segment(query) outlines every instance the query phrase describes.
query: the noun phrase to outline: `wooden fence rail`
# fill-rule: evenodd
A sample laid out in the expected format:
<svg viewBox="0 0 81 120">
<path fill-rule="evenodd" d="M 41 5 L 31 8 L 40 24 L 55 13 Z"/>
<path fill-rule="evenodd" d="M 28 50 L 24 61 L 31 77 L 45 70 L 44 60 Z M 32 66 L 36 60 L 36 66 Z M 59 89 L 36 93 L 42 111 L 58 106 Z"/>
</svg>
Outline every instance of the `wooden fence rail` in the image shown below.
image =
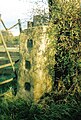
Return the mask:
<svg viewBox="0 0 81 120">
<path fill-rule="evenodd" d="M 13 81 L 13 78 L 0 82 L 0 85 L 2 85 L 10 82 Z"/>
<path fill-rule="evenodd" d="M 11 66 L 11 63 L 7 63 L 9 64 L 2 65 L 1 64 L 0 69 Z M 16 62 L 12 62 L 13 66 L 15 63 Z"/>
</svg>

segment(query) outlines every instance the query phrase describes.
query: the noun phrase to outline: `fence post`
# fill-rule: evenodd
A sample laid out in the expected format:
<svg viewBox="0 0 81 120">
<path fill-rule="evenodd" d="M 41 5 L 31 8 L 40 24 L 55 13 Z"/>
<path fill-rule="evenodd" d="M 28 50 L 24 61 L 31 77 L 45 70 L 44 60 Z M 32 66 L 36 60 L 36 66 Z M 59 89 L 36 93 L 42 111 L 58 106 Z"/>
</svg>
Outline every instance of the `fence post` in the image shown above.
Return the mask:
<svg viewBox="0 0 81 120">
<path fill-rule="evenodd" d="M 22 32 L 21 22 L 19 18 L 18 21 L 20 33 Z"/>
</svg>

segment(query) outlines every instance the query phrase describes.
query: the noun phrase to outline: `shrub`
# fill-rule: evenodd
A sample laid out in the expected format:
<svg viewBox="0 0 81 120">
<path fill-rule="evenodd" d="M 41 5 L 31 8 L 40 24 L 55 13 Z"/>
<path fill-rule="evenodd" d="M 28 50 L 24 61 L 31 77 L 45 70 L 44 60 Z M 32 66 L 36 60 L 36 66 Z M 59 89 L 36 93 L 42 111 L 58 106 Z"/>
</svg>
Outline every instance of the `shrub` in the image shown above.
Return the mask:
<svg viewBox="0 0 81 120">
<path fill-rule="evenodd" d="M 47 60 L 47 66 L 51 75 L 53 80 L 54 80 L 54 87 L 58 89 L 58 85 L 59 81 L 62 81 L 64 85 L 67 90 L 70 89 L 70 88 L 73 84 L 77 82 L 77 85 L 80 80 L 78 76 L 79 76 L 81 71 L 80 70 L 80 66 L 81 54 L 80 49 L 81 37 L 80 32 L 81 34 L 81 22 L 80 24 L 81 18 L 81 10 L 80 5 L 78 0 L 75 3 L 73 0 L 69 1 L 62 1 L 62 2 L 55 0 L 57 1 L 53 1 L 52 9 L 52 13 L 51 13 L 52 18 L 51 18 L 49 27 L 48 32 L 50 40 L 50 44 L 49 44 L 47 49 L 50 48 L 51 48 L 48 54 L 49 54 L 49 59 L 50 57 L 49 64 Z M 55 62 L 52 62 L 53 61 Z"/>
</svg>

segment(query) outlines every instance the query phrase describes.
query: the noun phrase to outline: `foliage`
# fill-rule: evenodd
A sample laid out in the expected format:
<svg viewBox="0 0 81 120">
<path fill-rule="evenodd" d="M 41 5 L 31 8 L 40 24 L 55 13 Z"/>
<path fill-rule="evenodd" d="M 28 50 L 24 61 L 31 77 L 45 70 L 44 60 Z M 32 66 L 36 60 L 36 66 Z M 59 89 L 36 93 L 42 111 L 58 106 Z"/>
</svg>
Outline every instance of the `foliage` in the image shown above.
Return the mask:
<svg viewBox="0 0 81 120">
<path fill-rule="evenodd" d="M 62 81 L 64 85 L 67 90 L 76 82 L 80 81 L 78 76 L 80 75 L 81 70 L 80 66 L 81 56 L 81 50 L 80 46 L 81 42 L 81 34 L 80 36 L 81 30 L 81 9 L 78 0 L 75 3 L 73 0 L 71 1 L 62 1 L 62 2 L 55 0 L 57 1 L 53 1 L 52 9 L 51 16 L 52 16 L 51 18 L 48 32 L 50 40 L 50 43 L 47 49 L 50 48 L 52 49 L 51 52 L 47 53 L 49 54 L 50 62 L 47 65 L 47 66 L 52 77 L 54 81 L 54 85 L 58 88 L 58 82 L 61 81 Z M 55 64 L 52 62 L 51 61 L 55 61 Z"/>
<path fill-rule="evenodd" d="M 19 44 L 19 36 L 13 36 L 11 32 L 2 30 L 3 31 L 1 31 L 5 41 L 7 44 Z M 2 44 L 1 37 L 0 35 L 0 44 Z"/>
<path fill-rule="evenodd" d="M 56 104 L 55 102 L 51 101 L 53 99 L 49 100 L 51 99 L 49 98 L 47 103 L 41 104 L 43 103 L 38 104 L 30 103 L 26 103 L 28 102 L 22 99 L 17 99 L 12 101 L 1 98 L 0 99 L 0 120 L 27 120 L 31 119 L 32 120 L 69 120 L 67 119 L 72 120 L 80 120 L 81 116 L 81 102 L 77 103 L 74 99 L 74 97 L 67 103 Z M 50 101 L 50 104 L 48 104 L 49 102 Z"/>
<path fill-rule="evenodd" d="M 6 41 L 7 45 L 10 46 L 15 45 L 19 45 L 19 36 L 13 36 L 15 37 L 11 37 L 11 39 L 8 39 L 8 41 Z M 10 37 L 9 37 L 9 38 L 10 38 Z"/>
<path fill-rule="evenodd" d="M 7 31 L 1 30 L 3 31 L 1 31 L 5 41 L 8 41 L 10 38 L 10 41 L 13 37 L 12 33 Z M 2 43 L 1 40 L 1 35 L 0 38 L 0 43 Z"/>
</svg>

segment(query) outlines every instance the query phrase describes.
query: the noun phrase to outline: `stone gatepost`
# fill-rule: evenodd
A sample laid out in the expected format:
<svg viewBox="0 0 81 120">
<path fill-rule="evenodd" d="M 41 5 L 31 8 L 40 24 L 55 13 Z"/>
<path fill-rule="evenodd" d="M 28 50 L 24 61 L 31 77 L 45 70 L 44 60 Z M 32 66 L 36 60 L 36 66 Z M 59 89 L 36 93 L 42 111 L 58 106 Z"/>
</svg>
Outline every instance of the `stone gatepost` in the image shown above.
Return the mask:
<svg viewBox="0 0 81 120">
<path fill-rule="evenodd" d="M 29 100 L 38 101 L 43 94 L 48 92 L 51 91 L 52 87 L 52 81 L 50 75 L 49 75 L 47 70 L 45 68 L 45 63 L 46 59 L 47 59 L 45 55 L 45 51 L 47 44 L 48 40 L 46 32 L 46 27 L 44 26 L 45 27 L 40 27 L 37 29 L 34 28 L 33 30 L 26 30 L 30 32 L 22 33 L 20 36 L 20 58 L 19 75 L 19 90 L 18 95 L 24 98 L 25 99 Z"/>
</svg>

